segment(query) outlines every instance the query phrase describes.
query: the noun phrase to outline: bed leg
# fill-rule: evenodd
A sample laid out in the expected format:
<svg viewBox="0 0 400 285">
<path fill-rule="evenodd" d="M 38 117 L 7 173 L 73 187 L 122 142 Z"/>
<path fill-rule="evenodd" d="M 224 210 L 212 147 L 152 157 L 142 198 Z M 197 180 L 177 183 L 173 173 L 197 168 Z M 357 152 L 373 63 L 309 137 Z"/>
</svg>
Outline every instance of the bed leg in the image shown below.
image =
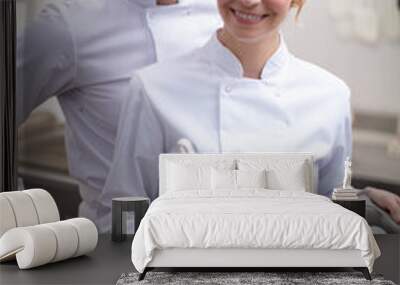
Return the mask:
<svg viewBox="0 0 400 285">
<path fill-rule="evenodd" d="M 360 271 L 362 272 L 366 280 L 372 280 L 371 276 L 367 267 L 358 267 L 353 269 L 356 269 L 354 270 Z"/>
<path fill-rule="evenodd" d="M 148 270 L 146 267 L 143 272 L 139 274 L 138 281 L 142 281 L 145 277 Z"/>
</svg>

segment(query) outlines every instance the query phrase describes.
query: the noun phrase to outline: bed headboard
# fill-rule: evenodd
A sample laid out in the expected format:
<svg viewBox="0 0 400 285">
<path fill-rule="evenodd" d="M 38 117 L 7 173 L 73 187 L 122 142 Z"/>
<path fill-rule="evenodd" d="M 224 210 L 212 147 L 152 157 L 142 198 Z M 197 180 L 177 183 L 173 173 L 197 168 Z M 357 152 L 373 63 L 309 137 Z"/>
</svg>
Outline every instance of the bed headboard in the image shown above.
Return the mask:
<svg viewBox="0 0 400 285">
<path fill-rule="evenodd" d="M 315 193 L 314 166 L 314 160 L 311 153 L 225 153 L 223 154 L 161 154 L 159 157 L 159 195 L 164 194 L 167 190 L 167 168 L 169 163 L 203 165 L 217 165 L 222 163 L 225 164 L 232 164 L 234 168 L 237 168 L 238 162 L 247 161 L 245 162 L 260 161 L 273 164 L 278 163 L 290 166 L 295 163 L 304 163 L 305 179 L 305 183 L 304 187 L 307 192 Z"/>
</svg>

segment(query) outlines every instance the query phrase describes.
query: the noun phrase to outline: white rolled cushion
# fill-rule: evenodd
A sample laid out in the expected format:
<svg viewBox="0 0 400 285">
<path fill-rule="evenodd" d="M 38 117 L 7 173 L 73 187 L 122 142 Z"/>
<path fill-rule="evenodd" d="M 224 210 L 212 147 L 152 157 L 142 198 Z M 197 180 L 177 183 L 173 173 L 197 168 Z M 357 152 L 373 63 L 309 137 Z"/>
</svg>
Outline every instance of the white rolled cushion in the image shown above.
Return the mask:
<svg viewBox="0 0 400 285">
<path fill-rule="evenodd" d="M 37 215 L 38 213 L 39 224 L 49 223 L 59 221 L 60 218 L 57 206 L 52 196 L 46 191 L 42 189 L 28 189 L 21 192 L 28 194 L 32 200 L 36 209 Z"/>
<path fill-rule="evenodd" d="M 170 163 L 168 171 L 168 183 L 167 187 L 169 191 L 181 191 L 197 189 L 205 189 L 209 190 L 211 187 L 211 167 L 201 166 L 185 165 Z"/>
<path fill-rule="evenodd" d="M 55 262 L 73 257 L 76 253 L 78 249 L 78 245 L 79 241 L 78 234 L 71 224 L 65 221 L 60 221 L 62 222 L 57 222 L 45 224 L 43 226 L 48 228 L 53 231 L 56 237 L 57 245 L 56 252 L 51 262 Z"/>
<path fill-rule="evenodd" d="M 236 170 L 224 169 L 218 169 L 212 168 L 211 173 L 212 189 L 215 190 L 236 190 L 237 186 L 236 177 Z"/>
<path fill-rule="evenodd" d="M 29 195 L 21 191 L 15 191 L 11 192 L 4 192 L 0 194 L 9 201 L 14 213 L 17 227 L 21 227 L 35 225 L 39 223 L 38 216 L 36 209 L 32 200 Z"/>
<path fill-rule="evenodd" d="M 7 199 L 1 195 L 0 196 L 0 237 L 6 232 L 10 229 L 14 228 L 17 226 L 13 210 L 8 199 Z"/>
<path fill-rule="evenodd" d="M 266 189 L 268 185 L 267 182 L 267 172 L 265 169 L 261 170 L 238 170 L 236 171 L 237 181 L 237 187 L 238 189 L 243 188 L 262 188 Z"/>
<path fill-rule="evenodd" d="M 57 246 L 56 237 L 51 229 L 44 227 L 41 225 L 35 225 L 37 226 L 21 227 L 15 228 L 8 231 L 0 238 L 0 261 L 7 260 L 16 256 L 17 262 L 20 269 L 27 269 L 45 264 L 51 262 L 55 255 Z"/>
<path fill-rule="evenodd" d="M 98 232 L 96 227 L 93 222 L 85 218 L 76 218 L 64 221 L 73 226 L 76 230 L 78 234 L 78 247 L 74 255 L 74 257 L 82 255 L 87 253 L 95 249 L 97 245 L 98 239 Z"/>
<path fill-rule="evenodd" d="M 87 253 L 91 251 L 96 247 L 98 239 L 97 229 L 94 224 L 90 220 L 83 218 L 77 218 L 64 221 L 25 227 L 14 228 L 6 232 L 0 239 L 0 261 L 4 261 L 16 258 L 20 269 L 27 269 L 46 264 L 46 263 L 55 262 L 69 258 L 76 257 Z"/>
</svg>

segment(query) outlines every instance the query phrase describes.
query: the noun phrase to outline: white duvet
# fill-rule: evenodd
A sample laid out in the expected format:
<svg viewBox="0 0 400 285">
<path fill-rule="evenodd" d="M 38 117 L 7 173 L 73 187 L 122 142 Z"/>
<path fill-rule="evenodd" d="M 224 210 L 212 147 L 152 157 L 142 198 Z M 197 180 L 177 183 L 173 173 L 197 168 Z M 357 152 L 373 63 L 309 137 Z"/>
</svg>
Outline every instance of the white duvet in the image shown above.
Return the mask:
<svg viewBox="0 0 400 285">
<path fill-rule="evenodd" d="M 136 269 L 141 273 L 152 258 L 155 249 L 176 248 L 241 248 L 340 249 L 359 249 L 371 273 L 374 261 L 381 253 L 378 247 L 366 220 L 354 213 L 332 202 L 327 198 L 322 196 L 304 192 L 250 189 L 237 191 L 216 193 L 196 191 L 187 191 L 173 192 L 165 194 L 154 201 L 143 219 L 134 238 L 132 246 L 132 261 Z"/>
</svg>

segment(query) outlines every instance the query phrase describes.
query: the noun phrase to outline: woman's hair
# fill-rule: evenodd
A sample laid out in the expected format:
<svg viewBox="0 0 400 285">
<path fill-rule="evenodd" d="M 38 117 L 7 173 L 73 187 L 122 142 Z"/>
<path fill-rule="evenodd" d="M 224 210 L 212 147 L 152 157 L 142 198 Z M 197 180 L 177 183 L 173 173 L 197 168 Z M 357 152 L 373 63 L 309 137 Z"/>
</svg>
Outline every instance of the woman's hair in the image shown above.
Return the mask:
<svg viewBox="0 0 400 285">
<path fill-rule="evenodd" d="M 291 6 L 293 7 L 297 7 L 296 20 L 297 20 L 299 16 L 304 4 L 306 0 L 292 0 Z"/>
</svg>

